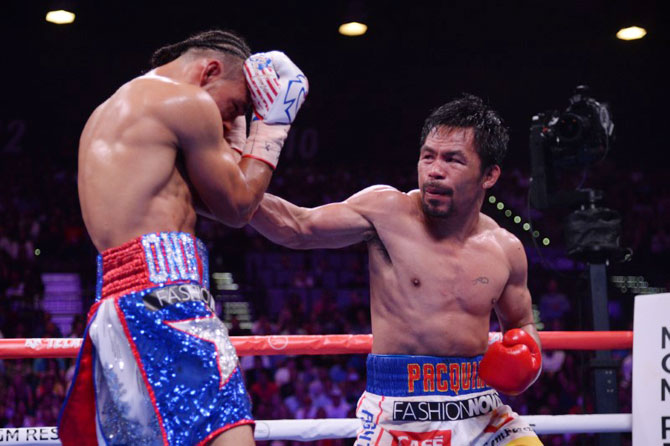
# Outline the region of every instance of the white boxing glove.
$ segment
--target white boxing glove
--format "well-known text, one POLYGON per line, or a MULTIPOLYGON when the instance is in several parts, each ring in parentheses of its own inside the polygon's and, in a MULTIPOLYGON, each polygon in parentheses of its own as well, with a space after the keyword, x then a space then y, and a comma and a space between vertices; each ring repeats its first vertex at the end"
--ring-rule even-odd
POLYGON ((246 142, 242 156, 244 158, 250 158, 262 161, 269 165, 274 170, 276 168, 284 142, 289 133, 290 125, 267 125, 261 120, 256 120, 251 121, 249 136, 246 142))
POLYGON ((284 53, 277 51, 272 51, 265 53, 258 53, 251 56, 244 62, 244 71, 254 110, 254 116, 251 123, 249 135, 244 148, 243 157, 256 159, 267 163, 271 168, 275 169, 285 140, 291 124, 294 120, 298 110, 304 101, 308 91, 308 81, 302 72, 284 53))
POLYGON ((269 51, 271 52, 253 54, 244 62, 244 70, 248 88, 250 92, 256 117, 268 124, 292 124, 300 107, 304 101, 309 88, 307 79, 300 69, 283 53, 279 51, 269 51))

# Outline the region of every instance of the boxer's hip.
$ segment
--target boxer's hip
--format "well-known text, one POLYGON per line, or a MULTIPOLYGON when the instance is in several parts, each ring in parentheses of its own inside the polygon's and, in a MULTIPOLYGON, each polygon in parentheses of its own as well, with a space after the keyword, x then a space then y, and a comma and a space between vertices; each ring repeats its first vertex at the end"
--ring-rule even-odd
POLYGON ((144 290, 180 284, 196 284, 208 289, 208 257, 204 243, 191 234, 180 232, 161 232, 146 234, 129 241, 120 246, 103 251, 98 257, 98 268, 96 300, 123 295, 144 290))
POLYGON ((510 407, 504 404, 496 391, 485 384, 478 375, 479 366, 482 356, 470 357, 443 357, 396 355, 369 355, 367 362, 367 383, 366 390, 358 402, 356 414, 362 423, 355 446, 407 446, 415 444, 449 445, 466 444, 493 446, 507 445, 511 441, 521 438, 528 439, 529 444, 540 445, 532 430, 510 407))
POLYGON ((490 389, 480 378, 478 372, 479 366, 482 356, 468 357, 445 357, 402 355, 380 355, 370 354, 367 359, 367 392, 390 397, 436 396, 449 396, 453 397, 483 392, 490 389))
POLYGON ((60 435, 64 445, 125 444, 166 444, 177 446, 199 444, 236 425, 253 423, 249 402, 238 365, 238 359, 225 326, 214 313, 213 299, 207 289, 207 255, 203 244, 188 233, 158 233, 143 236, 101 254, 98 260, 98 299, 89 312, 89 321, 77 365, 77 372, 61 415, 60 435))

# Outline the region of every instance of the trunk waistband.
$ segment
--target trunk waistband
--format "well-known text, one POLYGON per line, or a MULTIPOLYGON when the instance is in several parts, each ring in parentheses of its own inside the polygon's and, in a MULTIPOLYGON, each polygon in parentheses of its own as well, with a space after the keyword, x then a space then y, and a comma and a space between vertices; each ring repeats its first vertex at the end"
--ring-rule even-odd
POLYGON ((157 232, 143 235, 114 248, 103 251, 97 258, 97 280, 96 301, 104 298, 113 297, 156 287, 186 283, 195 283, 209 289, 208 255, 204 243, 191 234, 182 232, 157 232))
POLYGON ((428 396, 454 396, 471 394, 491 390, 478 375, 479 364, 483 356, 467 357, 444 357, 401 355, 383 355, 369 354, 367 360, 367 391, 379 395, 393 397, 428 396))

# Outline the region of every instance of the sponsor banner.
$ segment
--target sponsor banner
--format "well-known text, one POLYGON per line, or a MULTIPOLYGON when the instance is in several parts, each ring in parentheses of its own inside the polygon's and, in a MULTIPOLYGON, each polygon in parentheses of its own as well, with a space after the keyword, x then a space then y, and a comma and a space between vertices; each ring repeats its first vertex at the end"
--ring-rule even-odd
POLYGON ((374 421, 374 415, 370 412, 368 410, 362 409, 360 413, 359 418, 361 422, 361 429, 359 432, 355 446, 371 446, 374 438, 377 425, 374 421))
POLYGON ((215 310, 215 302, 213 297, 208 290, 198 285, 188 284, 176 285, 158 288, 145 295, 143 299, 146 308, 151 311, 156 311, 168 306, 181 302, 198 301, 204 302, 211 310, 215 310))
POLYGON ((0 429, 0 445, 37 445, 61 445, 60 444, 56 427, 37 427, 33 428, 6 428, 0 429))
POLYGON ((636 296, 634 313, 633 368, 633 383, 632 434, 634 446, 670 446, 670 293, 636 296))
POLYGON ((407 432, 392 430, 388 431, 392 436, 392 441, 391 446, 451 446, 451 430, 440 430, 425 432, 407 432))
POLYGON ((528 440, 528 444, 538 444, 540 440, 533 442, 537 439, 531 426, 523 426, 521 427, 504 427, 495 431, 497 432, 491 439, 486 442, 484 446, 504 446, 508 441, 519 438, 532 436, 534 440, 528 440))
POLYGON ((400 421, 411 422, 420 421, 451 421, 462 420, 487 414, 503 404, 500 398, 496 393, 492 393, 462 400, 442 401, 395 401, 393 409, 393 421, 400 421))
POLYGON ((79 349, 82 343, 82 338, 27 338, 25 341, 24 346, 29 349, 35 350, 50 349, 70 349, 74 348, 79 349))

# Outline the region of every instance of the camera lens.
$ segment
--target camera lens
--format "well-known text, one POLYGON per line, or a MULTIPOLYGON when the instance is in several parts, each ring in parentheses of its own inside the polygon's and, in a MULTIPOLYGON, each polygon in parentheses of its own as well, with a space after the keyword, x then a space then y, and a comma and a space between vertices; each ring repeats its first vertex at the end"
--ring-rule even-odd
POLYGON ((563 142, 570 142, 579 140, 584 132, 585 127, 587 127, 588 123, 583 117, 573 113, 563 113, 560 117, 557 123, 556 133, 558 138, 563 142))

